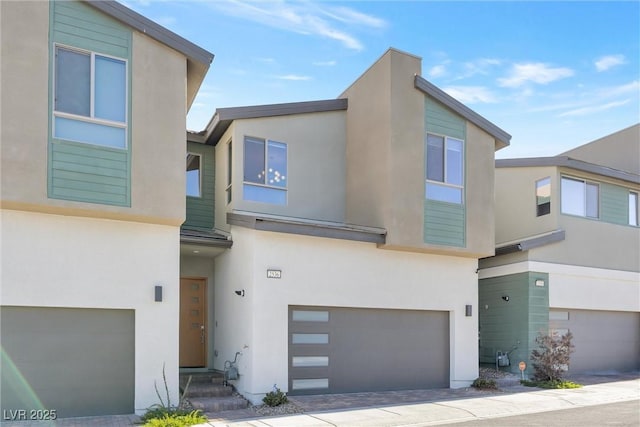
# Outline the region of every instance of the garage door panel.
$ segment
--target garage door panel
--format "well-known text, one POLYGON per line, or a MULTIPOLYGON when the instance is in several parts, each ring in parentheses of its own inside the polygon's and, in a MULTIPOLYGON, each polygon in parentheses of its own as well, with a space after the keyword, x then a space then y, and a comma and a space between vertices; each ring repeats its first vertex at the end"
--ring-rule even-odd
MULTIPOLYGON (((301 346, 290 345, 290 380, 316 378, 320 385, 323 378, 328 379, 328 390, 314 389, 309 392, 346 392, 407 389, 449 386, 449 329, 448 312, 346 308, 326 308, 329 313, 327 321, 316 323, 313 327, 290 320, 290 336, 303 330, 324 331, 329 335, 328 344, 308 345, 304 348, 304 355, 328 355, 328 371, 325 377, 323 371, 292 367, 292 358, 303 354, 301 346)), ((303 309, 297 306, 290 310, 303 309)), ((301 393, 306 390, 291 390, 301 393)))
POLYGON ((56 409, 59 417, 132 413, 134 409, 134 333, 135 323, 133 310, 109 310, 23 307, 2 307, 1 318, 2 347, 5 352, 2 363, 2 409, 56 409))

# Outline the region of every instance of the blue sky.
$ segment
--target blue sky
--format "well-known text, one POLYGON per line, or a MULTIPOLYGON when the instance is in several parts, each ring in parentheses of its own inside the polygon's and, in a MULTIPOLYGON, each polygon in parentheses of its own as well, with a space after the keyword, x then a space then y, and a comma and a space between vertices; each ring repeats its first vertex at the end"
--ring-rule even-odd
POLYGON ((273 0, 257 1, 235 0, 125 0, 124 4, 215 54, 215 59, 188 117, 188 129, 203 130, 216 108, 335 98, 391 46, 422 58, 422 76, 512 135, 511 146, 498 152, 497 158, 551 156, 640 122, 640 2, 586 2, 496 1, 492 2, 424 1, 361 1, 273 0))

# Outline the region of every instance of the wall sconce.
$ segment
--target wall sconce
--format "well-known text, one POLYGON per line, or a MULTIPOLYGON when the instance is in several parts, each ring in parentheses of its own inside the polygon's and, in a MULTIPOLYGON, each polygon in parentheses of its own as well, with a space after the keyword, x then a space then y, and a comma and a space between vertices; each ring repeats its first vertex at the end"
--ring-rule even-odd
POLYGON ((154 301, 157 302, 162 302, 163 298, 163 290, 162 286, 158 285, 157 284, 154 288, 154 301))
POLYGON ((545 286, 545 282, 544 279, 536 279, 535 282, 535 286, 539 287, 543 287, 545 286))
POLYGON ((467 317, 471 317, 472 315, 472 305, 466 305, 465 308, 465 316, 467 317))
POLYGON ((245 291, 244 289, 242 290, 236 290, 235 293, 237 295, 243 297, 245 296, 245 291))
POLYGON ((509 297, 508 295, 504 295, 503 297, 502 295, 502 300, 505 300, 503 301, 508 302, 510 298, 509 297))

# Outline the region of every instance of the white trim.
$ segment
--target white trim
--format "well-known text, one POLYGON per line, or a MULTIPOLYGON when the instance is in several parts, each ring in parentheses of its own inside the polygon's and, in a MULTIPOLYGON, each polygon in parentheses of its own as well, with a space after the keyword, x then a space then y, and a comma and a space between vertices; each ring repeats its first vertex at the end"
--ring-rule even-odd
POLYGON ((551 263, 532 261, 524 261, 516 263, 478 270, 478 279, 483 279, 525 272, 545 272, 551 274, 560 274, 581 277, 587 277, 603 279, 612 279, 631 282, 633 284, 640 284, 640 272, 634 272, 618 270, 578 266, 565 264, 551 263))

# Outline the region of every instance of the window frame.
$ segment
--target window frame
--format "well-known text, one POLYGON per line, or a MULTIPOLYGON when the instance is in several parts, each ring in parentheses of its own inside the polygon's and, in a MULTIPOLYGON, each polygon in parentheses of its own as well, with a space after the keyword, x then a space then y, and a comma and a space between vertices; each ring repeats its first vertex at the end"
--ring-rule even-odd
POLYGON ((272 204, 277 205, 287 205, 288 201, 289 177, 288 179, 289 161, 289 154, 288 143, 266 138, 256 137, 248 135, 245 135, 243 141, 243 200, 247 201, 272 204), (263 172, 263 183, 260 183, 246 180, 244 175, 246 170, 247 158, 246 148, 247 140, 261 141, 264 145, 263 156, 265 170, 263 172), (283 145, 285 148, 285 164, 287 172, 284 178, 286 181, 283 186, 272 185, 268 184, 269 155, 269 143, 274 143, 283 145), (257 188, 261 188, 274 191, 282 191, 284 194, 284 203, 258 200, 247 198, 245 188, 247 186, 257 188))
POLYGON ((560 196, 561 204, 561 213, 567 215, 595 220, 599 220, 601 213, 600 199, 601 199, 600 183, 589 179, 566 175, 561 175, 560 186, 561 198, 560 196), (565 211, 564 198, 564 188, 563 184, 564 180, 579 182, 583 183, 583 194, 584 198, 583 211, 583 215, 565 211), (588 186, 593 186, 597 188, 597 216, 590 216, 588 213, 589 198, 588 200, 588 186))
POLYGON ((548 177, 542 178, 535 181, 536 210, 536 217, 539 217, 549 215, 551 212, 551 178, 549 175, 548 177), (544 197, 539 194, 539 190, 545 186, 543 185, 538 185, 546 181, 548 181, 549 190, 548 201, 540 204, 540 199, 544 197), (547 209, 542 209, 540 208, 547 204, 547 209))
POLYGON ((121 150, 127 150, 129 145, 129 101, 130 97, 129 82, 129 63, 128 59, 84 49, 58 42, 54 42, 53 45, 52 84, 51 114, 52 116, 51 129, 51 137, 56 140, 76 142, 89 145, 121 150), (59 48, 69 51, 90 56, 90 77, 89 104, 90 109, 89 116, 85 116, 56 110, 57 84, 57 57, 59 48), (95 64, 96 60, 96 56, 123 62, 125 67, 124 73, 125 75, 124 88, 125 92, 124 105, 124 122, 117 121, 95 117, 95 100, 96 84, 95 80, 96 68, 95 64), (58 117, 69 120, 99 125, 113 128, 124 129, 124 142, 122 146, 108 145, 85 141, 80 139, 64 138, 56 136, 56 118, 58 117))
POLYGON ((232 201, 232 191, 233 169, 233 141, 232 139, 227 142, 227 175, 226 198, 226 202, 228 206, 232 201))
POLYGON ((199 153, 196 153, 188 151, 186 154, 187 167, 188 167, 188 160, 190 155, 195 156, 199 158, 198 163, 198 195, 189 194, 188 190, 189 186, 188 174, 189 170, 187 168, 186 173, 187 175, 186 182, 186 186, 185 188, 186 196, 189 197, 201 199, 203 196, 202 186, 203 172, 203 155, 199 153))
POLYGON ((631 226, 636 227, 640 226, 640 192, 630 190, 628 193, 628 219, 627 223, 631 226), (632 198, 633 196, 635 199, 635 204, 634 208, 635 212, 635 218, 632 218, 632 198), (632 224, 632 219, 636 222, 632 224))
POLYGON ((424 194, 426 199, 446 203, 450 203, 458 205, 465 205, 465 194, 466 170, 465 166, 466 162, 466 143, 465 139, 450 136, 433 132, 426 132, 425 135, 424 145, 425 149, 424 166, 425 188, 424 194), (428 138, 430 135, 436 137, 443 138, 443 181, 439 181, 428 179, 428 138), (448 140, 453 140, 461 142, 461 162, 460 166, 461 174, 461 184, 455 184, 447 182, 448 168, 448 140), (428 197, 427 192, 429 184, 447 188, 454 188, 460 190, 460 202, 447 201, 428 197))

